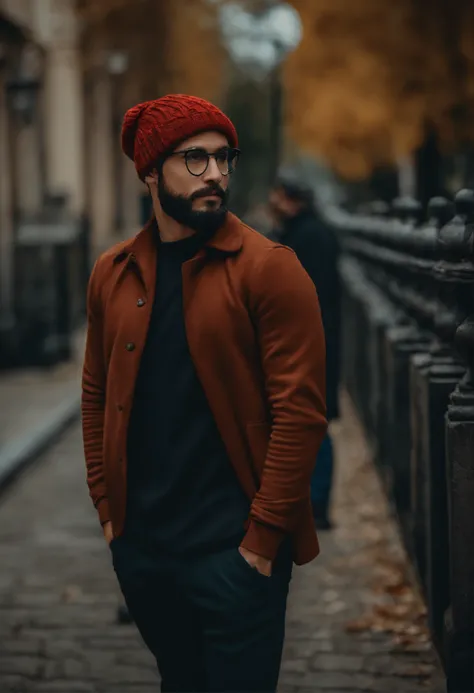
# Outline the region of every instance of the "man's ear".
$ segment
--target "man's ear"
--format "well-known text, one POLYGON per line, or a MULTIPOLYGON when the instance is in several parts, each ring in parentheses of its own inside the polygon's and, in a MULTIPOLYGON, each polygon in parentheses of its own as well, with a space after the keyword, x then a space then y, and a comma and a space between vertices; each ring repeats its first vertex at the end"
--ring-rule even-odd
POLYGON ((158 173, 156 169, 152 170, 146 177, 145 175, 144 182, 148 185, 157 185, 158 181, 158 173))

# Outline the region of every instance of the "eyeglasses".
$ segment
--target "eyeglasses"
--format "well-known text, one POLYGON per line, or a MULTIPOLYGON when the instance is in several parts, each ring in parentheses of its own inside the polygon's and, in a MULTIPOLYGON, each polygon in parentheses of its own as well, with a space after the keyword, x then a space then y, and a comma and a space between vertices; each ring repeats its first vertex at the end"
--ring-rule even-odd
POLYGON ((234 172, 240 155, 240 150, 236 148, 224 148, 214 153, 198 148, 173 152, 170 156, 183 156, 187 169, 191 175, 198 177, 202 175, 207 171, 211 157, 215 159, 219 171, 221 175, 226 176, 234 172))

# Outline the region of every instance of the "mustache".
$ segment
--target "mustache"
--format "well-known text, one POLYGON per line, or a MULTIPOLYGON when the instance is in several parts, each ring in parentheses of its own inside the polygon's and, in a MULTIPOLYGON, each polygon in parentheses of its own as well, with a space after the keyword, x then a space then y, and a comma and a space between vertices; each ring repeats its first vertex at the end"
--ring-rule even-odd
POLYGON ((190 196, 190 200, 193 201, 200 198, 205 197, 212 195, 215 195, 219 197, 223 200, 227 199, 226 198, 226 192, 219 186, 212 186, 195 192, 190 196))

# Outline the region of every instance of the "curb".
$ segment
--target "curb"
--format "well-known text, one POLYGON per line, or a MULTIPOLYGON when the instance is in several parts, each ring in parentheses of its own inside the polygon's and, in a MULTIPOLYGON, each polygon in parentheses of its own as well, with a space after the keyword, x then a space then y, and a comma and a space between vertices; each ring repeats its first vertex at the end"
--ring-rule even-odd
POLYGON ((62 402, 46 415, 38 425, 30 429, 27 434, 18 437, 0 448, 0 492, 30 463, 35 459, 51 445, 62 431, 80 415, 80 396, 76 393, 64 398, 62 402))

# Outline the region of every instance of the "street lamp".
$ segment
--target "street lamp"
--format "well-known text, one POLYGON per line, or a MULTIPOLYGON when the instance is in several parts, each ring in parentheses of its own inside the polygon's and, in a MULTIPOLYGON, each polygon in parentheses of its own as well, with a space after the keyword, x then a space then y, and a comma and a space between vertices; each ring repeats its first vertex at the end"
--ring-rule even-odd
POLYGON ((231 56, 237 65, 257 78, 264 78, 278 65, 283 61, 287 54, 297 47, 302 37, 302 26, 299 14, 291 5, 284 3, 273 4, 268 10, 255 13, 246 11, 237 3, 225 3, 220 10, 220 24, 222 33, 231 56))
POLYGON ((119 50, 113 50, 106 53, 105 60, 106 69, 110 75, 116 76, 120 76, 124 74, 128 69, 129 65, 129 56, 127 52, 119 50))
POLYGON ((220 21, 221 31, 232 59, 242 70, 257 80, 270 79, 270 139, 271 145, 270 184, 273 184, 280 161, 281 152, 282 110, 281 65, 287 55, 298 46, 302 37, 302 23, 298 12, 289 4, 282 2, 271 6, 263 12, 253 13, 246 11, 237 3, 225 3, 220 10, 220 21))

